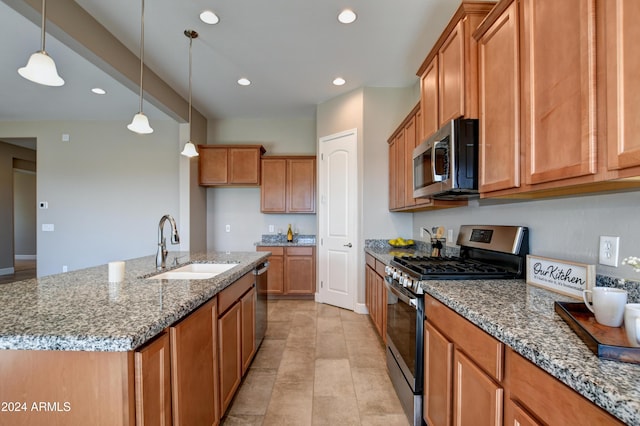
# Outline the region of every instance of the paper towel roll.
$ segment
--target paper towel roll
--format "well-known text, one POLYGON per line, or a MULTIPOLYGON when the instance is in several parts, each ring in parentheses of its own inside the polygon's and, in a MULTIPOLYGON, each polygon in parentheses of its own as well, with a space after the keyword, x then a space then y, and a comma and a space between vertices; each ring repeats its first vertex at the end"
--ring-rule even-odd
POLYGON ((109 282, 120 282, 124 280, 125 268, 125 261, 115 261, 113 262, 109 262, 108 267, 108 278, 109 282))

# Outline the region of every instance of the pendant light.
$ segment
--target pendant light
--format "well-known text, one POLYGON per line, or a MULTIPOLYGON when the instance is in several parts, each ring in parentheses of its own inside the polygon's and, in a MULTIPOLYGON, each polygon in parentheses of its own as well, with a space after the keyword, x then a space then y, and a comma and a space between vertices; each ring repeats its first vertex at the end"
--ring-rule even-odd
POLYGON ((65 82, 58 74, 54 60, 45 52, 45 26, 46 18, 45 14, 46 6, 46 0, 42 0, 41 46, 41 50, 36 52, 31 55, 26 66, 18 69, 18 73, 24 78, 36 83, 48 86, 62 86, 65 82))
POLYGON ((143 81, 144 59, 144 0, 142 0, 141 19, 140 54, 140 79, 139 108, 139 112, 135 114, 131 123, 126 127, 130 130, 136 133, 143 134, 150 134, 154 130, 150 127, 148 119, 143 112, 143 81))
POLYGON ((185 145, 183 150, 180 154, 189 157, 194 157, 199 155, 194 144, 191 141, 191 133, 192 101, 192 43, 193 39, 198 37, 198 33, 193 30, 185 30, 184 33, 189 39, 189 109, 188 113, 189 129, 189 140, 185 145))

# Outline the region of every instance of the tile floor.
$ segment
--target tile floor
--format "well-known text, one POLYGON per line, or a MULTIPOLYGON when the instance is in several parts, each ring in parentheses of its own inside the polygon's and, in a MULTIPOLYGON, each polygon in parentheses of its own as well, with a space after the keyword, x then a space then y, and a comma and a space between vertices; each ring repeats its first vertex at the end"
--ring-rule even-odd
POLYGON ((387 374, 384 349, 368 316, 311 301, 269 300, 269 322, 266 337, 222 423, 228 425, 398 425, 407 426, 408 422, 387 374))

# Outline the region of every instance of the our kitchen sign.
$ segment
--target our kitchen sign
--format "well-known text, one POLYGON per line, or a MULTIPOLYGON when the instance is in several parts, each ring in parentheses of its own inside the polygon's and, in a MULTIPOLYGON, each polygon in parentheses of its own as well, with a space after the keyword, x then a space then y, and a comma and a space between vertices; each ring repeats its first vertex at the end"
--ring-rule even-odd
POLYGON ((527 255, 527 272, 526 279, 527 283, 535 286, 542 287, 555 292, 582 299, 583 290, 593 288, 595 284, 595 265, 578 263, 547 258, 543 257, 527 255))

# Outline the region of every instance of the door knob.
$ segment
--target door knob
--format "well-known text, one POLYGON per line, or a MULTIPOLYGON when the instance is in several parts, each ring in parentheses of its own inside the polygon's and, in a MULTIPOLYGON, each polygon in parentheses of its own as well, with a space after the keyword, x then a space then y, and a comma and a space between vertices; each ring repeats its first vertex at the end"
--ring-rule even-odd
POLYGON ((352 246, 352 244, 350 243, 346 244, 345 243, 344 247, 348 247, 351 248, 352 246))

